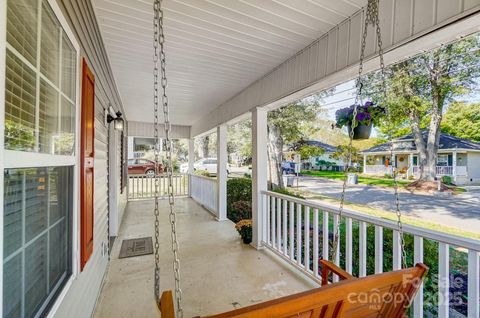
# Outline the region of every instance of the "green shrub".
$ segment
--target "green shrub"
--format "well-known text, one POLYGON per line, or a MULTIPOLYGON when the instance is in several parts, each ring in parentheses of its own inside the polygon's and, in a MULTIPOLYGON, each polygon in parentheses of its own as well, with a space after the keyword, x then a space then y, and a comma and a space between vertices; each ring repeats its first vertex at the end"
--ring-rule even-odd
POLYGON ((252 205, 251 201, 237 201, 232 204, 231 208, 227 212, 227 218, 236 223, 242 220, 247 219, 251 219, 252 217, 252 205))
POLYGON ((453 180, 451 176, 442 176, 441 178, 441 182, 447 185, 453 185, 453 180))
POLYGON ((210 173, 208 171, 204 170, 196 170, 195 169, 194 174, 197 175, 203 176, 210 177, 210 173))
POLYGON ((232 209, 232 204, 238 201, 245 201, 252 202, 252 180, 249 178, 234 178, 227 181, 227 215, 232 209))

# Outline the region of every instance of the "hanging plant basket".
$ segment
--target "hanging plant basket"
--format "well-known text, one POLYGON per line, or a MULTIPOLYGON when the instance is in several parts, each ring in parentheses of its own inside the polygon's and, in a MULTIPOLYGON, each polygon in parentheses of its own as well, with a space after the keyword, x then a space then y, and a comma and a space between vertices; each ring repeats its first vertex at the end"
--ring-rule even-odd
POLYGON ((336 127, 339 128, 346 126, 348 130, 348 133, 350 133, 353 122, 355 125, 353 139, 357 140, 366 139, 370 137, 372 129, 373 124, 378 122, 379 118, 385 114, 385 109, 378 105, 376 105, 371 102, 367 102, 363 105, 352 105, 348 107, 340 109, 336 111, 336 127), (355 107, 357 111, 355 121, 353 117, 354 117, 355 107))
MULTIPOLYGON (((355 140, 360 140, 369 139, 371 134, 372 128, 373 125, 371 124, 369 125, 358 125, 354 128, 353 133, 354 131, 353 138, 355 140)), ((351 124, 349 124, 347 126, 349 134, 351 131, 351 124)))

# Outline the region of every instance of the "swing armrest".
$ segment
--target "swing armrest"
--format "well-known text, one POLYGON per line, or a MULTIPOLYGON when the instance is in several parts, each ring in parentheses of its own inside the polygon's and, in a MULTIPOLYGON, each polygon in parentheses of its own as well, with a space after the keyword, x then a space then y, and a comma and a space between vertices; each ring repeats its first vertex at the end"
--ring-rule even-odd
POLYGON ((162 293, 160 300, 158 304, 158 307, 161 313, 161 318, 175 318, 175 312, 172 291, 169 290, 162 293))
POLYGON ((329 261, 325 260, 320 260, 320 261, 322 268, 322 286, 327 285, 328 283, 328 276, 330 272, 331 272, 339 276, 340 280, 356 279, 356 278, 333 263, 329 261))

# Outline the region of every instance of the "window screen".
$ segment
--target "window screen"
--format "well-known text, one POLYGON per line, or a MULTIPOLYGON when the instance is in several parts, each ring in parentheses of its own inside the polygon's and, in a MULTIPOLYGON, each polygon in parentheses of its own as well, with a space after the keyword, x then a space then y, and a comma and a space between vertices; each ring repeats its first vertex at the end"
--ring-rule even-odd
POLYGON ((32 317, 46 309, 49 305, 49 301, 66 281, 71 272, 70 256, 71 236, 72 191, 73 181, 72 177, 73 167, 49 167, 51 168, 6 169, 4 173, 4 275, 3 298, 4 304, 3 317, 32 317))

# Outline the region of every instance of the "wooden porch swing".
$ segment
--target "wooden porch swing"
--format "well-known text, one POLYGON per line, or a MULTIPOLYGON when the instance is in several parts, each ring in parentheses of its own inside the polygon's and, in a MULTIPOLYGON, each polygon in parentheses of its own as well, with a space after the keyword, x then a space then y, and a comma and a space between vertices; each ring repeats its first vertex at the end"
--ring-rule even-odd
MULTIPOLYGON (((403 269, 359 278, 354 277, 330 261, 320 260, 321 267, 322 287, 227 312, 205 317, 217 318, 238 317, 267 317, 272 318, 295 317, 311 318, 324 317, 378 317, 399 318, 406 317, 406 312, 429 269, 421 262, 410 268, 406 268, 405 259, 405 251, 401 218, 399 206, 396 174, 394 170, 396 212, 398 219, 398 229, 400 236, 402 265, 403 269), (337 275, 341 281, 329 284, 329 274, 337 275)), ((154 296, 162 318, 183 318, 182 293, 180 286, 180 263, 178 255, 178 244, 176 232, 176 214, 174 210, 174 198, 172 184, 172 146, 170 136, 169 106, 166 91, 167 82, 165 68, 163 13, 160 0, 154 0, 154 106, 155 160, 158 164, 159 155, 158 148, 159 103, 161 99, 164 120, 167 164, 166 171, 168 182, 172 247, 174 258, 173 266, 175 279, 175 305, 172 291, 164 291, 160 298, 159 265, 159 210, 158 173, 155 178, 155 281, 154 296), (159 98, 159 85, 160 83, 163 95, 159 98), (159 83, 159 70, 162 77, 159 83)), ((381 71, 384 76, 383 50, 379 24, 378 9, 379 0, 368 0, 362 43, 355 105, 361 99, 363 63, 368 25, 372 24, 376 29, 381 71)), ((333 243, 332 259, 337 259, 339 246, 340 222, 337 222, 333 243)), ((356 123, 357 107, 355 106, 351 130, 349 131, 350 141, 348 149, 348 158, 351 159, 353 134, 356 123)), ((347 183, 345 178, 338 217, 341 221, 347 183)), ((345 171, 348 173, 350 160, 347 160, 345 171)))

